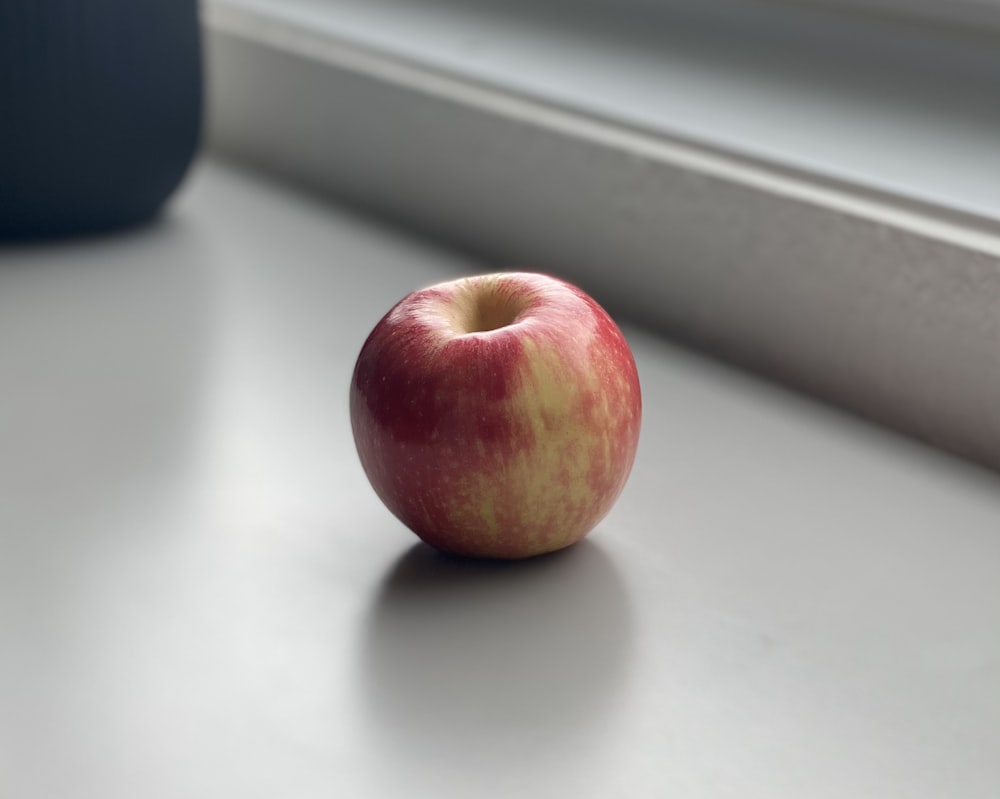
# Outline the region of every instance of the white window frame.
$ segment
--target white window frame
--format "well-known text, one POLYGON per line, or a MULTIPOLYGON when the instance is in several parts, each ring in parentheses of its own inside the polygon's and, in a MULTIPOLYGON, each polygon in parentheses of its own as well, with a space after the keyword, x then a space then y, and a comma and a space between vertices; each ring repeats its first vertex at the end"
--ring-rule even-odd
MULTIPOLYGON (((975 208, 842 174, 731 147, 598 110, 492 77, 458 61, 435 63, 432 49, 422 57, 384 29, 315 24, 271 0, 209 0, 205 6, 211 101, 209 138, 214 148, 329 193, 502 265, 523 265, 567 275, 596 292, 614 311, 981 462, 1000 468, 1000 205, 993 210, 988 196, 975 208)), ((963 77, 962 91, 981 91, 985 124, 992 124, 988 89, 991 75, 974 73, 985 62, 960 42, 998 34, 987 26, 970 25, 971 8, 990 16, 987 6, 965 1, 947 29, 927 24, 925 10, 912 34, 878 15, 870 25, 840 3, 838 11, 803 9, 810 1, 756 4, 746 1, 713 4, 749 16, 736 21, 797 35, 818 19, 817 43, 862 30, 869 53, 885 44, 891 58, 934 59, 963 77)), ((664 13, 687 13, 683 3, 634 0, 664 13)), ((984 179, 995 166, 1000 191, 1000 149, 985 151, 984 179)), ((953 151, 940 153, 944 160, 962 155, 960 130, 953 151)))

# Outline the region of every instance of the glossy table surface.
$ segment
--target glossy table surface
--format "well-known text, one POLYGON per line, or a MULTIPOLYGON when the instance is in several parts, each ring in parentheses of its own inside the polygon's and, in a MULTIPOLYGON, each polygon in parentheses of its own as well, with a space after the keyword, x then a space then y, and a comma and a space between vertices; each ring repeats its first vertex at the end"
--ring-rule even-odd
POLYGON ((561 554, 514 565, 445 560, 424 548, 385 511, 366 483, 353 448, 345 398, 354 357, 376 319, 408 289, 489 268, 230 166, 202 162, 162 221, 120 237, 0 249, 0 795, 21 799, 329 797, 983 797, 1000 796, 1000 479, 626 326, 642 378, 646 413, 638 461, 620 503, 586 542, 561 554))

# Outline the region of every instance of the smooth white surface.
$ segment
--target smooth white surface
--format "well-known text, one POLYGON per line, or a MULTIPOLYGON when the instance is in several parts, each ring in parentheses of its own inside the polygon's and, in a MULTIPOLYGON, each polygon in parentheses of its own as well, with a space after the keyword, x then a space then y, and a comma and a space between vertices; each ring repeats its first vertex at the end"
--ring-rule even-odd
POLYGON ((228 167, 206 163, 160 225, 118 238, 0 250, 0 794, 21 799, 99 797, 637 797, 995 797, 1000 780, 1000 493, 997 478, 628 329, 643 381, 646 415, 638 462, 620 503, 589 541, 559 556, 506 567, 454 562, 430 555, 388 515, 365 483, 351 441, 345 398, 354 357, 370 327, 395 300, 414 287, 484 268, 228 167))
POLYGON ((918 27, 872 24, 785 3, 724 2, 704 19, 686 14, 631 13, 613 4, 455 2, 451 0, 210 0, 206 7, 249 10, 283 24, 292 24, 550 103, 740 155, 991 220, 1000 220, 1000 111, 994 99, 1000 71, 997 40, 954 33, 947 28, 932 36, 918 27))

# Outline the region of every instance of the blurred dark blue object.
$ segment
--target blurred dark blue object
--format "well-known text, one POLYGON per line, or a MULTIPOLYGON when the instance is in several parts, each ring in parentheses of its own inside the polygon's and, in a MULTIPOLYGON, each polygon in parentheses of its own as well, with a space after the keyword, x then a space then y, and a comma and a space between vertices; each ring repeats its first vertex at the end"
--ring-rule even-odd
POLYGON ((196 0, 0 0, 0 237, 15 238, 76 235, 132 225, 153 217, 183 178, 198 144, 202 101, 202 69, 196 0))

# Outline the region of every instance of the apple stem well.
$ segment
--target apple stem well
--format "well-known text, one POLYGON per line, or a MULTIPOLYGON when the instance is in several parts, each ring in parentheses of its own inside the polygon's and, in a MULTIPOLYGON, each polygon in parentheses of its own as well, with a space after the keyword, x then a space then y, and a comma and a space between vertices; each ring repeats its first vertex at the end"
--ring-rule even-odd
POLYGON ((465 285, 455 304, 454 326, 457 332, 464 334, 489 332, 514 324, 529 304, 523 295, 519 296, 511 291, 500 282, 493 280, 468 280, 465 285))

